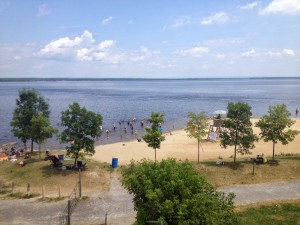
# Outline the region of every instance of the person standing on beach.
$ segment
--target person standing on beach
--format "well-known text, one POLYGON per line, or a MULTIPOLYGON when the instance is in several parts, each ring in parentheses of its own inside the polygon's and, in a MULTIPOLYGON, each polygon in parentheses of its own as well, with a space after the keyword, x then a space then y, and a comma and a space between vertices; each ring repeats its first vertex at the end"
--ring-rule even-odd
POLYGON ((298 116, 299 110, 300 109, 296 108, 296 118, 298 116))

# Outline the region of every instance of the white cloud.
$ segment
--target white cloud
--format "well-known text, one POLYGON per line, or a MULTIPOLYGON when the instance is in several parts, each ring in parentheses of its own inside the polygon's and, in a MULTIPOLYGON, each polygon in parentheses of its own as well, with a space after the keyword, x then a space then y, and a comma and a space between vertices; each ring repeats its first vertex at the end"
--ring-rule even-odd
POLYGON ((209 49, 206 47, 198 46, 200 47, 195 47, 190 49, 177 51, 174 53, 177 53, 182 55, 196 57, 200 57, 205 54, 209 52, 209 49))
POLYGON ((105 26, 110 24, 113 18, 112 16, 109 17, 102 20, 102 25, 106 25, 105 26))
POLYGON ((278 51, 276 52, 272 51, 268 51, 266 54, 267 56, 274 57, 280 57, 285 55, 288 56, 295 56, 295 52, 291 49, 283 49, 282 51, 278 51))
POLYGON ((229 15, 225 12, 218 12, 211 16, 203 19, 201 22, 201 24, 206 25, 214 24, 214 23, 218 24, 222 24, 228 22, 229 20, 229 15))
POLYGON ((256 55, 256 51, 253 49, 250 50, 242 53, 241 56, 246 57, 252 56, 256 55))
POLYGON ((170 28, 179 28, 187 25, 191 22, 190 17, 186 16, 187 17, 181 17, 176 19, 170 26, 170 28))
POLYGON ((90 32, 86 30, 85 30, 83 34, 82 34, 80 38, 81 38, 82 43, 87 44, 91 44, 95 42, 95 40, 93 38, 93 34, 90 32))
POLYGON ((90 54, 91 54, 91 50, 86 48, 80 48, 82 49, 78 49, 77 52, 77 59, 83 61, 92 61, 93 58, 92 58, 90 54))
POLYGON ((238 7, 243 10, 250 10, 258 6, 258 2, 256 1, 254 2, 253 2, 243 6, 238 7))
POLYGON ((265 54, 268 56, 273 57, 277 57, 282 56, 282 53, 280 52, 269 51, 265 54))
POLYGON ((38 11, 37 17, 38 15, 38 17, 45 16, 51 13, 51 10, 49 10, 46 4, 43 4, 39 6, 38 11))
POLYGON ((153 55, 157 55, 160 54, 160 51, 156 50, 157 51, 150 51, 147 47, 143 46, 141 46, 140 49, 140 54, 138 55, 136 55, 130 58, 132 59, 129 60, 134 61, 143 61, 144 59, 149 57, 153 55))
POLYGON ((94 59, 98 61, 101 61, 105 59, 107 55, 105 52, 95 52, 93 55, 94 59))
POLYGON ((102 50, 113 46, 114 45, 114 41, 112 40, 104 40, 106 41, 102 41, 98 46, 99 50, 102 50))
POLYGON ((73 39, 71 39, 68 37, 61 38, 51 42, 44 47, 44 48, 40 50, 39 54, 42 55, 54 55, 67 53, 68 51, 74 47, 79 46, 82 44, 86 44, 88 45, 94 43, 95 41, 92 36, 92 35, 93 34, 88 31, 84 31, 84 32, 80 37, 76 37, 73 39))
POLYGON ((273 0, 267 7, 260 11, 261 16, 262 15, 273 14, 278 14, 276 13, 283 14, 287 14, 292 15, 300 13, 300 0, 273 0))
POLYGON ((295 56, 295 52, 291 49, 283 49, 283 53, 289 56, 295 56))

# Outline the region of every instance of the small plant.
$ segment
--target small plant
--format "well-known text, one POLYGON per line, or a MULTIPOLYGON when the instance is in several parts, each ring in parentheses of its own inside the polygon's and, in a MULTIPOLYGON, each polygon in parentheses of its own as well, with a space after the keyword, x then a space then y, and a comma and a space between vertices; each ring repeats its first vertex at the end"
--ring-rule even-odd
POLYGON ((39 194, 32 193, 28 194, 25 194, 20 192, 17 192, 9 194, 9 197, 20 199, 28 199, 33 198, 39 196, 39 194))

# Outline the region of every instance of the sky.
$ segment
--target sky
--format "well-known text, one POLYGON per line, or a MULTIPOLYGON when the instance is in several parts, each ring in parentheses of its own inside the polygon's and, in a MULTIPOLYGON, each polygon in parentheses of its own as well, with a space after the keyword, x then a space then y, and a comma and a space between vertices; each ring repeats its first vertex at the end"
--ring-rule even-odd
POLYGON ((259 1, 243 0, 185 0, 112 0, 108 1, 100 0, 53 0, 49 1, 31 0, 0 0, 0 78, 26 78, 32 77, 49 78, 53 77, 92 78, 194 78, 257 77, 300 77, 300 0, 263 0, 259 1))

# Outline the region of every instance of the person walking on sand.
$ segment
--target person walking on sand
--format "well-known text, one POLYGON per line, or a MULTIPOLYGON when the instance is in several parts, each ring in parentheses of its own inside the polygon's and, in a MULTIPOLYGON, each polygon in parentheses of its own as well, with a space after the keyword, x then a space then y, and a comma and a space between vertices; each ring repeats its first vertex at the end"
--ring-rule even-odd
POLYGON ((296 118, 298 116, 299 110, 300 109, 296 108, 296 118))

